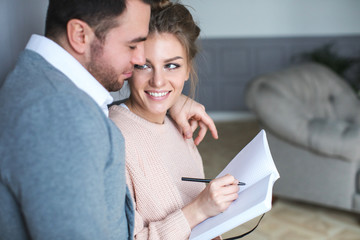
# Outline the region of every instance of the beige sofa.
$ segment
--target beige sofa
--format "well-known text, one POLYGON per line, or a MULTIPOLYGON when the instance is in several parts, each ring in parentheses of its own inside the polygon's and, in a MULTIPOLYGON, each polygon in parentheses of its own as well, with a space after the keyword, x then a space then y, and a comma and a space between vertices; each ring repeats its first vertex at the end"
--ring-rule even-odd
POLYGON ((329 69, 321 65, 313 63, 307 63, 277 72, 257 77, 248 84, 246 91, 246 102, 248 107, 257 117, 267 132, 270 148, 276 165, 280 173, 281 177, 274 186, 274 194, 280 197, 295 199, 360 213, 360 103, 356 95, 346 82, 329 69))

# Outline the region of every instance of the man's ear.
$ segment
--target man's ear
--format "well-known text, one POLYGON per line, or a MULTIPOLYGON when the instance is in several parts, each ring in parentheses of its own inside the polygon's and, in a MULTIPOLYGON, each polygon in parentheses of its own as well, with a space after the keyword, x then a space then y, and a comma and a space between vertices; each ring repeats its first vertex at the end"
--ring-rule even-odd
POLYGON ((67 35, 70 47, 77 53, 83 55, 81 54, 85 54, 94 36, 94 32, 93 31, 87 23, 81 20, 77 19, 71 19, 67 24, 67 35))

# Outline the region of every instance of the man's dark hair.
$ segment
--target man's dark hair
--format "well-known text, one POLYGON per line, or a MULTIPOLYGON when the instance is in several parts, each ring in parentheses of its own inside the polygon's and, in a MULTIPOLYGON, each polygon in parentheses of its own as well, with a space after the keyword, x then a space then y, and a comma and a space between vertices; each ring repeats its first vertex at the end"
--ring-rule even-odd
MULTIPOLYGON (((72 19, 78 19, 85 22, 94 30, 96 37, 103 41, 107 33, 111 28, 118 26, 114 19, 122 14, 126 8, 126 2, 129 0, 49 0, 49 4, 47 13, 45 31, 45 36, 53 39, 66 32, 67 23, 72 19)), ((151 4, 159 0, 142 0, 144 3, 151 4)))

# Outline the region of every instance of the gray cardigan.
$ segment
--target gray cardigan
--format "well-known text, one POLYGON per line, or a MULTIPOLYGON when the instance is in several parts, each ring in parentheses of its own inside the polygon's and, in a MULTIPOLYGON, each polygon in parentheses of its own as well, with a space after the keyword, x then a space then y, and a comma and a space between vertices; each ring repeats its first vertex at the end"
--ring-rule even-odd
POLYGON ((125 183, 124 152, 124 140, 119 130, 104 114, 99 106, 85 93, 77 88, 68 78, 33 51, 25 50, 21 55, 15 68, 8 76, 0 90, 0 239, 12 240, 23 239, 94 239, 98 240, 109 239, 131 239, 133 232, 133 209, 129 193, 125 183))

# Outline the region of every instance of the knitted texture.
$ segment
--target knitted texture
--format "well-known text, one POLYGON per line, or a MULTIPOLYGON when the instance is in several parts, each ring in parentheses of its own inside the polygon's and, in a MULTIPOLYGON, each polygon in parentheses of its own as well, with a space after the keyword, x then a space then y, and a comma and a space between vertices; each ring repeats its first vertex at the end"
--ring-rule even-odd
POLYGON ((181 209, 183 207, 194 199, 205 187, 204 183, 184 182, 180 180, 182 176, 204 178, 202 161, 198 151, 192 139, 188 141, 184 139, 175 124, 170 118, 166 117, 164 124, 151 123, 120 106, 112 106, 110 110, 109 116, 120 129, 125 139, 126 165, 127 183, 136 205, 134 239, 188 239, 191 229, 181 209))

